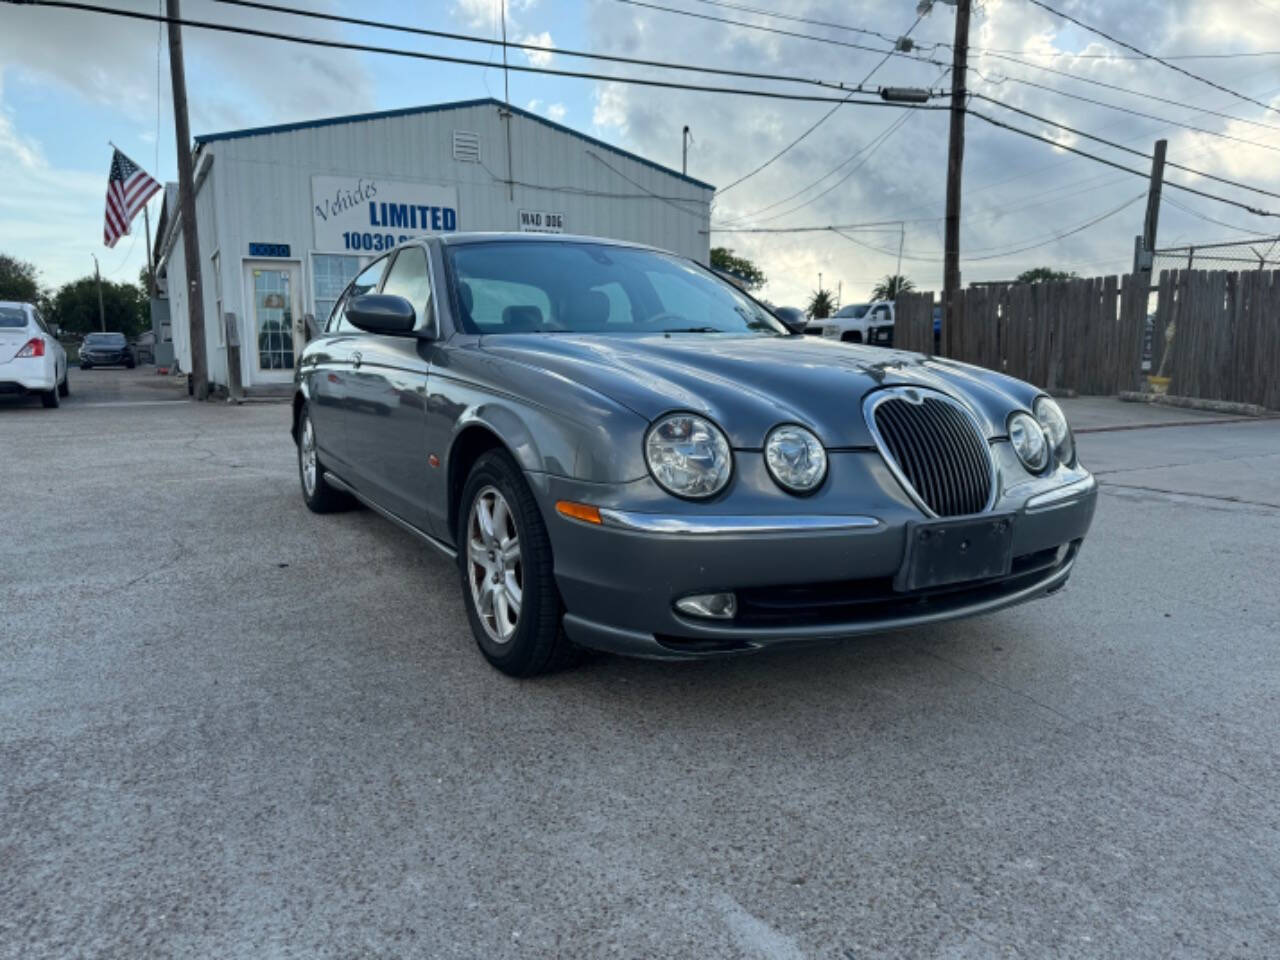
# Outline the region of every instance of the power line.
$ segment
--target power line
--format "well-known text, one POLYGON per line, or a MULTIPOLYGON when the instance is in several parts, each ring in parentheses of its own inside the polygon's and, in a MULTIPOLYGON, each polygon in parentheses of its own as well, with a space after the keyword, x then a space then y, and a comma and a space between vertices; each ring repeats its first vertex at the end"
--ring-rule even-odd
POLYGON ((1206 85, 1212 87, 1239 99, 1272 112, 1280 113, 1280 111, 1261 101, 1240 93, 1212 80, 1190 71, 1118 38, 1073 16, 1058 10, 1041 0, 1026 0, 1030 3, 1048 12, 1131 51, 1163 65, 1168 68, 1206 85))
MULTIPOLYGON (((1051 51, 1037 50, 990 48, 970 48, 974 52, 1028 56, 1055 57, 1069 57, 1073 59, 1092 59, 1108 61, 1151 62, 1153 58, 1143 55, 1125 55, 1112 52, 1091 54, 1056 50, 1051 51)), ((1212 60, 1237 59, 1280 56, 1280 50, 1268 50, 1264 51, 1248 51, 1228 53, 1176 54, 1162 54, 1160 59, 1172 61, 1183 60, 1212 60)), ((936 46, 949 47, 948 43, 940 43, 936 46)))
POLYGON ((895 42, 896 38, 891 37, 881 32, 865 28, 791 14, 775 12, 762 9, 728 2, 724 0, 695 0, 699 3, 794 22, 826 27, 875 37, 890 42, 895 42))
MULTIPOLYGON (((1049 237, 1030 244, 1012 249, 1002 249, 998 252, 980 256, 967 256, 961 258, 962 262, 977 262, 1000 259, 1049 245, 1088 229, 1126 209, 1145 197, 1145 192, 1135 196, 1116 207, 1083 223, 1049 237)), ((854 243, 891 257, 898 255, 896 251, 889 251, 846 235, 839 229, 833 228, 834 232, 854 243)), ((901 253, 902 258, 920 262, 941 263, 944 259, 901 253)))
MULTIPOLYGON (((137 20, 165 22, 195 28, 278 40, 303 45, 389 55, 438 62, 485 67, 493 65, 483 60, 311 37, 296 36, 260 29, 185 18, 175 18, 66 0, 4 0, 10 3, 104 14, 137 20)), ((893 103, 880 100, 861 100, 790 93, 780 91, 699 85, 654 79, 579 71, 559 70, 529 65, 511 64, 509 70, 535 74, 612 82, 707 93, 747 96, 791 101, 866 105, 876 107, 933 110, 947 109, 938 105, 893 103)))
MULTIPOLYGON (((1115 141, 1096 135, 1034 113, 980 93, 971 93, 972 97, 994 104, 1002 108, 1056 127, 1071 133, 1148 160, 1153 158, 1142 151, 1115 141)), ((1168 166, 1211 180, 1270 197, 1280 199, 1280 193, 1257 187, 1190 167, 1173 161, 1167 161, 1168 166)))
POLYGON ((1002 80, 998 81, 988 78, 975 68, 971 68, 987 83, 997 85, 1007 81, 1031 87, 1071 99, 1180 128, 1234 142, 1269 150, 1280 152, 1280 146, 1273 145, 1234 136, 1210 129, 1144 112, 1120 105, 1076 94, 1023 78, 1005 74, 1002 80))
POLYGON ((423 28, 402 24, 296 8, 258 0, 214 0, 222 4, 285 14, 326 21, 488 46, 619 63, 754 79, 806 84, 837 89, 848 89, 847 85, 835 82, 777 74, 709 67, 665 61, 659 61, 513 41, 492 39, 469 34, 423 28))
MULTIPOLYGON (((870 46, 837 39, 745 22, 698 12, 669 7, 643 0, 615 0, 619 2, 634 6, 763 32, 881 54, 885 53, 884 48, 870 46)), ((947 65, 939 61, 935 61, 891 49, 891 55, 919 62, 929 62, 941 67, 947 65)))
MULTIPOLYGON (((1185 102, 1160 96, 1146 91, 1141 91, 1063 70, 1027 61, 1011 55, 996 53, 986 53, 992 58, 1017 64, 1080 82, 1177 107, 1186 107, 1185 102)), ((1232 121, 1280 132, 1280 126, 1206 108, 1197 111, 1232 121)))
MULTIPOLYGON (((1079 155, 1149 180, 1148 173, 1090 153, 1004 122, 978 111, 967 108, 966 112, 992 125, 1050 145, 1058 149, 1079 155)), ((1258 216, 1280 216, 1280 213, 1260 209, 1242 202, 1222 197, 1176 182, 1164 180, 1165 186, 1201 196, 1222 203, 1237 207, 1258 216)))
POLYGON ((1161 201, 1201 220, 1236 231, 1262 237, 1270 237, 1272 234, 1241 227, 1221 221, 1200 212, 1168 196, 1162 196, 1161 201))
MULTIPOLYGON (((830 118, 842 105, 838 104, 828 110, 825 114, 793 140, 764 162, 716 192, 718 197, 763 171, 804 140, 830 118)), ((874 74, 889 58, 893 51, 892 47, 860 83, 858 89, 861 90, 874 74)), ((903 36, 908 36, 922 20, 924 14, 919 14, 903 36)))

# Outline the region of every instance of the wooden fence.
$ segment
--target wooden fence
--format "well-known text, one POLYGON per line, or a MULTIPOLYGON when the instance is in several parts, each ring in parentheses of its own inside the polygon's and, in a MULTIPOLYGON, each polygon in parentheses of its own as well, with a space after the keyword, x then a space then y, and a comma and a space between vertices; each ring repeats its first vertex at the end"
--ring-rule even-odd
POLYGON ((1201 271, 1161 271, 1153 333, 1152 372, 1162 370, 1170 377, 1168 392, 1173 395, 1256 404, 1280 410, 1280 271, 1252 271, 1243 272, 1201 271), (1169 357, 1164 358, 1165 332, 1174 327, 1169 357))
MULTIPOLYGON (((940 354, 1016 376, 1049 390, 1072 390, 1082 394, 1113 394, 1138 387, 1141 377, 1141 357, 1147 294, 1146 280, 1109 277, 1029 284, 1012 284, 971 287, 961 291, 956 324, 943 324, 940 354)), ((925 352, 933 351, 932 314, 934 301, 932 293, 907 294, 899 298, 895 323, 895 346, 925 352)))

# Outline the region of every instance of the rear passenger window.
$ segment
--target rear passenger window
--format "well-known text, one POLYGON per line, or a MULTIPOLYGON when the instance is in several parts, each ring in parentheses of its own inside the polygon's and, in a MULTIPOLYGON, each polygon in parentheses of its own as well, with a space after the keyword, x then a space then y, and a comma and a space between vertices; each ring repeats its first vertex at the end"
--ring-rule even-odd
POLYGON ((0 329, 22 329, 26 327, 28 322, 26 311, 20 308, 6 307, 0 307, 0 329))

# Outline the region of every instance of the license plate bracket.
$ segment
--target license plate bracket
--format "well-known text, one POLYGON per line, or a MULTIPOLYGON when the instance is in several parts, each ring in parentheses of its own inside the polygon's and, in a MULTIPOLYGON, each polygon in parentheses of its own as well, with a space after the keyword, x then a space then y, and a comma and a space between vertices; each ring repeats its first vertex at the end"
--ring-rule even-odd
POLYGON ((1010 514, 997 514, 965 519, 947 519, 909 522, 903 561, 895 578, 893 587, 900 593, 1004 576, 1011 572, 1014 516, 1010 514))

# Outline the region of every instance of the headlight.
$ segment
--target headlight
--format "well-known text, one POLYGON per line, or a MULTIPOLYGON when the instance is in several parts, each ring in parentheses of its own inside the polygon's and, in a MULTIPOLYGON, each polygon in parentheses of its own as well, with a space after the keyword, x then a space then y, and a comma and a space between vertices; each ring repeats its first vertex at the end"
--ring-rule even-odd
POLYGON ((1048 437, 1054 453, 1059 462, 1067 466, 1073 465, 1075 458, 1074 438, 1065 415, 1058 404, 1048 397, 1042 396, 1036 400, 1033 408, 1035 415, 1048 437))
POLYGON ((827 467, 827 460, 824 448, 816 436, 805 428, 795 425, 782 425, 771 430, 765 441, 765 458, 769 472, 778 484, 789 491, 797 493, 807 493, 817 488, 823 481, 827 467))
POLYGON ((679 413, 665 416, 652 425, 645 439, 645 455, 647 464, 656 481, 669 492, 681 497, 704 498, 712 496, 722 490, 730 478, 732 462, 729 444, 723 433, 709 420, 690 414, 679 413))
POLYGON ((1049 459, 1049 444, 1044 430, 1035 418, 1024 412, 1016 412, 1008 420, 1009 437, 1016 453, 1026 468, 1033 473, 1040 473, 1047 466, 1049 459))

